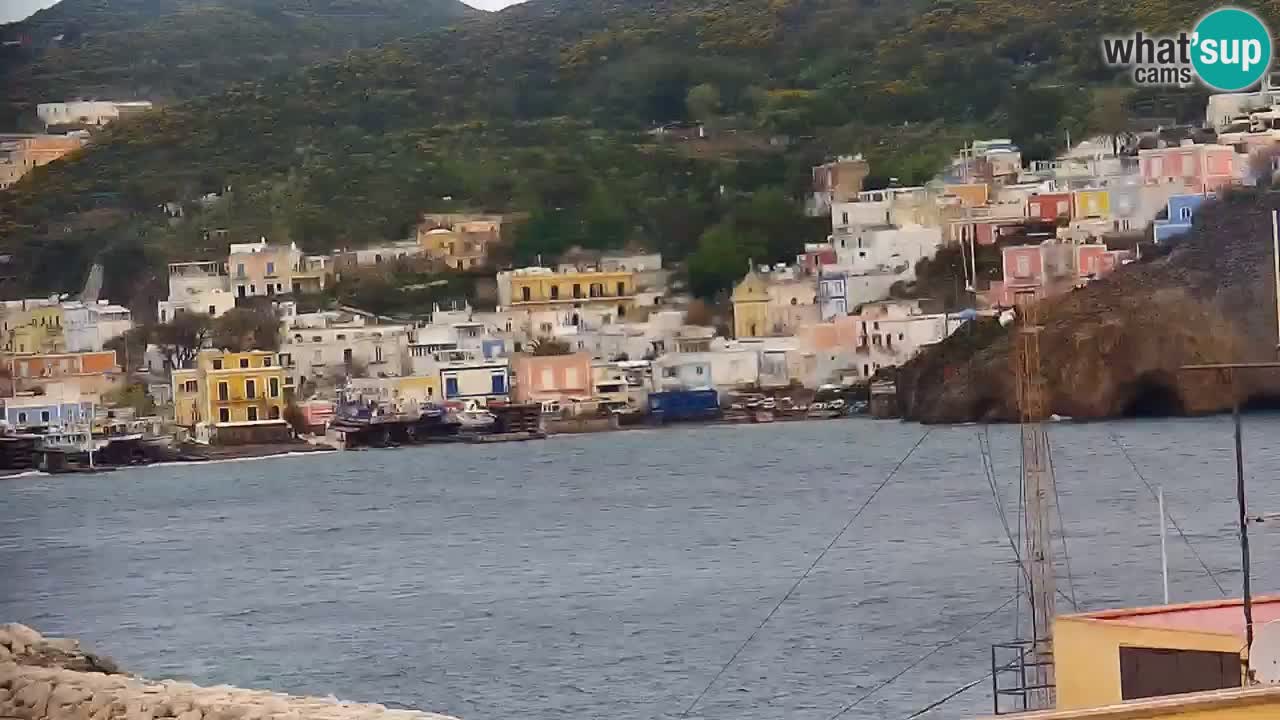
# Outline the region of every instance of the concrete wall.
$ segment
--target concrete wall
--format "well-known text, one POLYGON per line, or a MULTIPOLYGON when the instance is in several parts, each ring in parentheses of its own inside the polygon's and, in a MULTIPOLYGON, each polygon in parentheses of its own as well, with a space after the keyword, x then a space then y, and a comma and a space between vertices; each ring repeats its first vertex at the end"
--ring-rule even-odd
POLYGON ((120 674, 111 662, 81 651, 75 641, 45 638, 21 625, 0 626, 0 718, 23 720, 451 720, 445 716, 409 710, 393 710, 381 705, 348 703, 332 699, 310 698, 222 685, 208 688, 171 680, 157 682, 120 674))

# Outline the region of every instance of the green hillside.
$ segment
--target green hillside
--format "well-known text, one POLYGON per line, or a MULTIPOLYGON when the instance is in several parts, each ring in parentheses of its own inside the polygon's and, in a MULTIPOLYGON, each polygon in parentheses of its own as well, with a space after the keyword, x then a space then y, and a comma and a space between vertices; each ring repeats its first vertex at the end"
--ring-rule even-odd
POLYGON ((0 50, 0 129, 31 121, 34 103, 78 97, 141 99, 169 102, 221 91, 232 83, 256 80, 308 64, 479 14, 457 0, 65 0, 22 21, 0 26, 0 40, 11 42, 0 50))
POLYGON ((745 258, 782 259, 817 230, 793 217, 811 164, 831 151, 868 153, 877 173, 911 182, 926 179, 956 146, 980 133, 1007 134, 1041 157, 1095 122, 1096 89, 1118 80, 1099 62, 1099 37, 1127 28, 1192 21, 1208 4, 1070 0, 1034 4, 1002 0, 532 0, 500 13, 471 18, 444 29, 175 106, 109 130, 93 150, 38 171, 0 198, 0 246, 20 263, 8 292, 74 288, 93 257, 106 258, 111 281, 131 290, 138 275, 170 257, 216 251, 203 232, 221 227, 237 238, 263 234, 317 250, 401 238, 420 212, 462 208, 531 211, 534 217, 515 239, 514 254, 527 258, 577 244, 602 248, 637 242, 666 249, 676 259, 689 256, 694 283, 709 293, 740 271, 745 258), (690 145, 657 143, 642 131, 657 122, 706 119, 722 140, 697 153, 690 145), (185 219, 171 222, 155 209, 170 200, 188 203, 185 219), (232 191, 206 209, 191 201, 229 186, 232 191))

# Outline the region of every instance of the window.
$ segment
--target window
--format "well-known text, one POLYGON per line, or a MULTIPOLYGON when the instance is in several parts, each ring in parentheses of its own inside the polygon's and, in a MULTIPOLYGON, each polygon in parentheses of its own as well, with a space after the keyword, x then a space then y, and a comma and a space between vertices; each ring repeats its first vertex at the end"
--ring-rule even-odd
POLYGON ((272 357, 268 355, 262 358, 262 367, 271 367, 273 363, 272 357))
POLYGON ((625 282, 619 281, 616 286, 617 288, 617 296, 624 296, 627 294, 626 290, 626 286, 625 282))
POLYGON ((268 415, 269 419, 274 420, 279 420, 281 416, 281 412, 279 406, 274 406, 274 405, 269 408, 268 415))
POLYGON ((350 366, 353 361, 353 353, 352 349, 348 348, 343 350, 343 361, 345 365, 350 366))
POLYGON ((1031 275, 1030 258, 1025 255, 1018 255, 1016 262, 1016 270, 1015 274, 1024 277, 1031 275))
POLYGON ((239 366, 241 369, 245 369, 249 368, 250 364, 249 358, 239 358, 239 366))
POLYGON ((898 335, 899 341, 905 340, 904 339, 904 335, 903 333, 899 333, 898 335))
POLYGON ((50 422, 50 412, 46 410, 41 411, 41 422, 46 423, 50 422))
POLYGON ((258 421, 258 408, 255 406, 251 406, 247 408, 247 417, 248 421, 253 422, 258 421))
POLYGON ((1185 221, 1191 221, 1192 211, 1190 207, 1184 207, 1179 209, 1179 214, 1180 218, 1185 221))
POLYGON ((602 297, 604 293, 603 290, 603 284, 599 283, 592 283, 589 290, 590 297, 602 297))
POLYGON ((245 271, 245 266, 243 263, 237 264, 236 278, 244 278, 246 274, 245 271))
POLYGON ((700 376, 704 374, 704 370, 703 366, 698 365, 700 366, 696 366, 695 370, 696 374, 700 376))
POLYGON ((445 380, 445 390, 447 398, 452 398, 460 396, 458 379, 455 377, 447 377, 445 380))
POLYGON ((505 372, 495 372, 491 377, 491 393, 497 395, 506 394, 506 376, 505 372))
POLYGON ((677 377, 677 369, 674 367, 664 367, 663 370, 663 376, 666 377, 673 378, 677 377))
POLYGON ((336 336, 336 340, 341 341, 345 341, 348 337, 344 334, 337 334, 336 336))
POLYGON ((573 298, 582 298, 582 289, 581 284, 577 283, 573 283, 573 298))
POLYGON ((522 300, 526 302, 531 300, 531 289, 528 287, 522 287, 521 292, 522 300))
POLYGON ((225 402, 229 400, 229 384, 224 381, 218 383, 218 399, 225 402))
POLYGON ((249 294, 252 295, 256 295, 256 285, 250 283, 249 288, 249 294))
POLYGON ((208 305, 208 315, 213 316, 217 314, 215 305, 208 305))
POLYGON ((553 300, 559 299, 559 285, 552 285, 550 289, 550 298, 553 300))
POLYGON ((193 380, 188 380, 185 384, 184 388, 185 392, 195 394, 198 390, 198 385, 197 381, 193 380))
POLYGON ((226 407, 219 407, 219 422, 224 423, 230 422, 230 409, 226 407))
POLYGON ((275 267, 274 262, 266 262, 266 275, 275 275, 275 267))
POLYGON ((18 423, 23 424, 27 422, 27 414, 24 412, 18 412, 18 423))
POLYGON ((847 211, 842 212, 842 225, 849 225, 849 216, 847 211))
POLYGON ((280 385, 279 378, 273 377, 269 379, 269 395, 273 398, 278 398, 280 395, 280 385))
POLYGON ((317 335, 318 336, 312 336, 312 342, 322 342, 322 337, 317 335))
POLYGON ((221 358, 216 358, 212 360, 212 368, 215 370, 219 370, 223 369, 223 362, 221 358))
POLYGON ((873 322, 873 329, 875 330, 879 330, 879 322, 877 321, 878 322, 873 322))

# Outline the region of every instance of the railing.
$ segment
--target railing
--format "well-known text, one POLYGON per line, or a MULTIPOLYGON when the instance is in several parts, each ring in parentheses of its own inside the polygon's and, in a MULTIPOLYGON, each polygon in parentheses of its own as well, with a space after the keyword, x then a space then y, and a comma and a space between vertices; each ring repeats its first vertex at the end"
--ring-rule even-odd
POLYGON ((1037 675, 1052 677, 1052 659, 1047 657, 1037 657, 1033 641, 1017 640, 1011 642, 992 645, 991 654, 993 709, 995 715, 1017 713, 1046 708, 1038 707, 1037 697, 1051 694, 1054 689, 1053 684, 1037 683, 1037 675))

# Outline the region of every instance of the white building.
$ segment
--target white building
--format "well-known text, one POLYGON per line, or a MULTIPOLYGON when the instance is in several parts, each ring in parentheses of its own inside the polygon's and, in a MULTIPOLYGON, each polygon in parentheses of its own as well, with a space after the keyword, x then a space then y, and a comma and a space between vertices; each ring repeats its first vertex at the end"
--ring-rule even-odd
POLYGON ((741 347, 722 347, 718 349, 695 352, 671 352, 658 357, 652 363, 652 386, 654 391, 715 389, 722 391, 758 385, 760 381, 761 365, 761 353, 756 349, 741 347))
POLYGON ((856 324, 855 368, 860 363, 863 378, 870 378, 879 368, 899 366, 919 354, 924 348, 942 341, 967 322, 971 314, 923 313, 918 300, 904 301, 888 301, 866 304, 849 318, 856 324))
POLYGON ((214 318, 219 317, 235 307, 235 297, 230 291, 229 281, 220 262, 186 262, 169 264, 169 297, 157 303, 157 316, 160 322, 169 322, 181 312, 204 314, 214 318))
POLYGON ((408 374, 409 325, 370 325, 361 317, 332 312, 297 315, 286 327, 282 340, 280 358, 291 384, 300 385, 303 381, 321 383, 356 376, 379 377, 394 377, 408 374))
MULTIPOLYGON (((133 328, 132 314, 128 308, 105 301, 100 301, 94 304, 87 304, 80 302, 63 303, 63 328, 68 352, 95 352, 102 351, 106 342, 122 335, 133 328)), ((142 358, 136 358, 140 363, 142 358)))
POLYGON ((510 368, 507 358, 485 358, 474 350, 444 350, 435 354, 434 359, 439 368, 441 389, 445 400, 463 403, 473 401, 483 405, 493 402, 507 402, 510 390, 510 368))
POLYGON ((80 124, 78 125, 102 126, 128 115, 150 110, 154 105, 148 101, 74 101, 70 102, 41 103, 37 105, 37 116, 46 126, 80 124))

